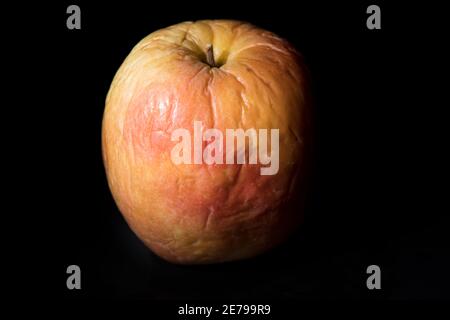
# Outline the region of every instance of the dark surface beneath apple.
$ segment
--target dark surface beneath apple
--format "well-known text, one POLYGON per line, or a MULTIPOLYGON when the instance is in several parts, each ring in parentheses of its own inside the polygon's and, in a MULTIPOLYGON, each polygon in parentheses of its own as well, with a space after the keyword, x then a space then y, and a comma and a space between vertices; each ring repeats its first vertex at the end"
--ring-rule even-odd
POLYGON ((53 92, 42 113, 49 123, 40 128, 46 142, 39 150, 52 160, 38 160, 48 185, 44 233, 46 251, 39 256, 46 269, 46 290, 52 297, 81 298, 124 298, 224 300, 246 298, 255 300, 329 298, 384 299, 448 298, 449 247, 445 242, 444 214, 434 199, 444 196, 429 179, 437 175, 436 169, 426 161, 436 147, 437 141, 425 137, 424 130, 439 135, 440 126, 431 125, 434 106, 443 105, 426 92, 440 90, 430 73, 439 54, 436 46, 442 39, 435 21, 420 26, 411 22, 411 9, 382 4, 382 30, 366 29, 366 7, 372 3, 346 4, 319 3, 298 5, 277 2, 267 5, 260 2, 250 5, 232 3, 148 4, 132 3, 95 5, 82 1, 80 5, 82 12, 82 30, 66 30, 67 3, 46 6, 46 20, 40 30, 33 30, 30 42, 38 44, 42 83, 53 92), (270 252, 248 260, 215 265, 185 266, 171 264, 159 258, 145 247, 129 228, 115 205, 108 187, 101 156, 101 123, 106 93, 116 71, 133 46, 145 35, 180 21, 223 18, 248 21, 288 39, 304 56, 312 77, 312 88, 315 101, 315 147, 313 176, 304 224, 288 241, 270 252), (82 290, 66 289, 66 267, 72 264, 79 265, 82 271, 82 290), (367 267, 374 264, 381 268, 381 290, 367 290, 367 267))

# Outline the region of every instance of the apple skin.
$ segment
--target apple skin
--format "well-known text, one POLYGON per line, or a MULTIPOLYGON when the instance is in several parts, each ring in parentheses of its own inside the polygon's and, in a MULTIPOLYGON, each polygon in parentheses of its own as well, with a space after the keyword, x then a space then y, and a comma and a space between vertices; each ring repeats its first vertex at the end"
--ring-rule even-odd
POLYGON ((274 247, 286 238, 301 222, 303 214, 302 206, 293 206, 292 201, 303 202, 305 191, 304 184, 308 154, 310 111, 307 72, 301 56, 288 42, 269 32, 244 22, 225 20, 206 20, 194 22, 184 22, 152 33, 137 44, 125 60, 115 76, 107 96, 102 127, 102 149, 109 187, 120 211, 133 231, 156 254, 169 261, 182 264, 198 264, 222 262, 252 257, 274 247), (201 121, 206 128, 215 128, 221 130, 238 128, 279 129, 279 170, 277 174, 265 176, 260 174, 260 165, 248 164, 186 164, 176 165, 171 161, 170 152, 176 142, 171 141, 171 132, 179 127, 192 130, 194 121, 201 121), (206 63, 206 49, 212 45, 215 62, 221 67, 212 67, 206 63))

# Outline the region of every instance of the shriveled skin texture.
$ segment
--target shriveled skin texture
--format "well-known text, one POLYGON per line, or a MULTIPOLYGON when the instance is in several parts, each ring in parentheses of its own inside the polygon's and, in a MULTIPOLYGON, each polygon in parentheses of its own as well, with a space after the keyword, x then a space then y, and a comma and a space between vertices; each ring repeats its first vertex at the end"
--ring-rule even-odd
POLYGON ((299 54, 284 40, 271 33, 249 24, 236 21, 214 20, 181 23, 152 33, 137 44, 119 69, 111 85, 106 101, 102 132, 103 156, 109 185, 116 203, 131 228, 143 242, 157 254, 169 261, 186 264, 222 262, 250 257, 267 250, 282 241, 301 220, 302 211, 289 209, 289 202, 303 175, 307 138, 308 108, 306 72, 299 54), (202 121, 204 129, 215 128, 225 133, 225 129, 279 129, 279 172, 274 175, 260 175, 260 164, 173 164, 170 153, 177 141, 171 141, 171 132, 178 128, 187 128, 193 134, 193 121, 202 121), (219 67, 212 67, 205 62, 208 45, 212 45, 214 58, 219 67))

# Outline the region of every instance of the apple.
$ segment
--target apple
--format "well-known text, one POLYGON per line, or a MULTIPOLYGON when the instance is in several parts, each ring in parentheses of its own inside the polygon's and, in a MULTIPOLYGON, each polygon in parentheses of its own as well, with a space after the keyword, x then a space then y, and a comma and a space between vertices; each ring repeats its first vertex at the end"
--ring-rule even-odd
POLYGON ((300 54, 286 41, 274 34, 244 22, 225 20, 205 20, 194 22, 185 22, 151 33, 136 45, 116 73, 107 96, 102 126, 102 142, 103 158, 109 186, 117 205, 133 232, 156 254, 169 261, 182 264, 198 264, 222 262, 252 257, 274 247, 288 237, 302 220, 309 145, 310 105, 306 67, 300 54), (261 169, 276 161, 278 166, 265 175, 261 169), (241 130, 241 144, 227 143, 226 138, 239 140, 237 130, 241 130), (264 162, 263 149, 271 150, 271 159, 268 151, 264 162), (182 160, 174 161, 174 156, 179 151, 182 160), (207 150, 214 161, 207 161, 207 150), (207 147, 214 142, 216 148, 207 147))

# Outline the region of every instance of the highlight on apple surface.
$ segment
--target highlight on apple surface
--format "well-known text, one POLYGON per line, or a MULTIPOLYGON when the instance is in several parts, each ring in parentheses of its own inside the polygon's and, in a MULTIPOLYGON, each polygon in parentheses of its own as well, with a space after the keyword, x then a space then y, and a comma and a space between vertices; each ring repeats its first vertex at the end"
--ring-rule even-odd
POLYGON ((268 150, 268 129, 257 129, 251 128, 244 131, 244 129, 226 129, 224 134, 221 130, 213 128, 203 130, 203 125, 201 121, 194 121, 193 130, 193 141, 191 135, 191 131, 185 128, 179 128, 174 130, 171 135, 171 141, 177 142, 171 151, 171 159, 174 164, 205 164, 209 165, 218 164, 249 164, 254 165, 261 164, 260 175, 274 175, 278 173, 279 167, 279 129, 270 129, 270 156, 268 150))

